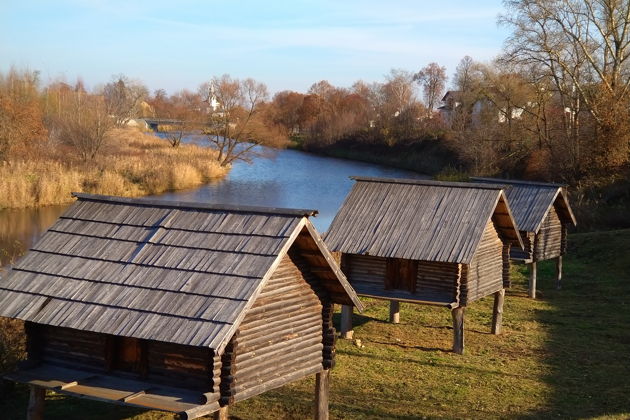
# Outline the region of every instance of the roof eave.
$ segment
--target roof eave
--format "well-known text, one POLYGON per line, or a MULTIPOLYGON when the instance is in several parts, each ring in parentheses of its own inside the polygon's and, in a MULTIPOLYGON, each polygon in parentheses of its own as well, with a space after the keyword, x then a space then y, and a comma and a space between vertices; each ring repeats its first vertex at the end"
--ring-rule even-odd
POLYGON ((319 234, 310 221, 311 220, 307 220, 305 225, 318 248, 328 263, 332 271, 343 288, 347 296, 360 313, 365 309, 357 294, 348 281, 345 275, 341 270, 335 261, 328 248, 319 234))
POLYGON ((133 198, 91 194, 76 192, 72 192, 71 195, 81 200, 89 201, 115 203, 132 205, 184 209, 228 211, 246 213, 253 213, 270 214, 299 217, 308 217, 318 215, 318 210, 310 209, 275 208, 267 207, 220 204, 215 204, 191 202, 170 201, 164 200, 145 198, 133 198))

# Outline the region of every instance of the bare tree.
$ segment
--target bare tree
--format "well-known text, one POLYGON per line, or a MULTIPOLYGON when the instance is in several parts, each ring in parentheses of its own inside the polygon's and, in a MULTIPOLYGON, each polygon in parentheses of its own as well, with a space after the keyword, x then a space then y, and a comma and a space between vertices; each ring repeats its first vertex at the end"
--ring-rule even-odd
POLYGON ((432 62, 420 70, 413 78, 423 87, 423 95, 428 114, 430 118, 444 92, 447 78, 445 67, 441 66, 434 62, 432 62))
POLYGON ((114 120, 114 124, 118 127, 123 127, 133 118, 141 114, 141 103, 148 97, 148 91, 146 87, 139 82, 132 81, 123 75, 114 76, 114 80, 103 87, 103 95, 108 112, 114 120))
POLYGON ((108 113, 108 109, 102 96, 89 94, 82 91, 75 91, 63 96, 59 114, 55 122, 57 135, 62 142, 71 146, 76 150, 83 161, 93 160, 104 145, 110 130, 114 127, 114 122, 108 113))
POLYGON ((630 95, 630 2, 614 0, 566 0, 562 1, 532 0, 525 1, 509 0, 504 2, 509 12, 499 20, 513 29, 513 33, 508 40, 505 59, 522 65, 535 66, 548 77, 564 111, 562 118, 573 144, 573 152, 583 167, 594 164, 602 169, 623 164, 628 161, 628 126, 630 95), (586 117, 595 121, 596 130, 591 141, 587 145, 579 140, 583 137, 580 132, 586 117), (588 146, 587 150, 581 150, 581 146, 588 146))
POLYGON ((38 73, 34 72, 11 69, 7 75, 0 74, 0 161, 8 158, 18 152, 24 154, 35 145, 36 141, 44 139, 46 135, 46 130, 43 125, 41 108, 39 104, 38 73))
MULTIPOLYGON (((268 93, 265 85, 250 78, 244 80, 234 79, 227 75, 212 78, 211 84, 213 95, 219 106, 218 111, 211 111, 211 115, 209 127, 204 129, 205 134, 210 142, 219 152, 218 160, 222 166, 227 166, 237 160, 250 161, 252 156, 256 155, 256 146, 263 145, 275 146, 284 145, 287 137, 283 135, 264 118, 263 110, 268 93)), ((200 87, 200 93, 210 91, 207 83, 200 87)))

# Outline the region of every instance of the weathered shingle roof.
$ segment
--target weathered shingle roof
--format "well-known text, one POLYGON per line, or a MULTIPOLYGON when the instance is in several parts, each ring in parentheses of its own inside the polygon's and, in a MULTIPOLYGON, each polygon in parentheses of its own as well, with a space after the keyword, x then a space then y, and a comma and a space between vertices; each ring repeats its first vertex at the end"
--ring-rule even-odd
POLYGON ((488 221, 494 216, 503 237, 521 246, 521 242, 504 195, 500 187, 484 184, 456 183, 396 179, 354 178, 356 182, 332 223, 325 237, 325 241, 331 250, 346 253, 429 261, 468 263, 474 255, 488 221))
POLYGON ((506 186, 506 193, 515 219, 520 229, 524 231, 537 233, 544 219, 547 215, 551 207, 555 204, 560 218, 565 223, 570 223, 575 225, 576 221, 568 201, 567 195, 563 185, 559 184, 491 178, 472 177, 472 181, 496 185, 502 185, 506 186))
MULTIPOLYGON (((265 280, 302 230, 311 227, 306 217, 315 211, 217 206, 77 194, 79 199, 51 228, 0 284, 0 315, 39 323, 118 335, 220 349, 234 332, 246 309, 265 280)), ((338 277, 347 292, 345 278, 338 277)))

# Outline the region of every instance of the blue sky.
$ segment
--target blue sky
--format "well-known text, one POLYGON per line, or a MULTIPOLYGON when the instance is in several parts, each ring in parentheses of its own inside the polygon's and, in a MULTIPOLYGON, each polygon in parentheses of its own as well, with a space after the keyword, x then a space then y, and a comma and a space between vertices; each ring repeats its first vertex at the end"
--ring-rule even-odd
POLYGON ((237 1, 196 1, 40 0, 10 0, 4 3, 0 17, 0 72, 12 66, 40 71, 44 82, 61 77, 72 83, 79 75, 89 87, 108 82, 114 74, 122 73, 131 78, 142 80, 150 89, 163 88, 172 93, 182 88, 194 89, 212 76, 227 73, 235 77, 252 77, 267 84, 271 92, 287 89, 305 92, 313 82, 325 79, 334 85, 348 87, 356 80, 379 81, 393 68, 416 71, 433 60, 447 67, 450 76, 461 58, 467 54, 480 61, 490 60, 499 53, 507 33, 505 29, 497 26, 496 17, 502 10, 501 0, 461 1, 405 1, 391 0, 369 1, 237 1))

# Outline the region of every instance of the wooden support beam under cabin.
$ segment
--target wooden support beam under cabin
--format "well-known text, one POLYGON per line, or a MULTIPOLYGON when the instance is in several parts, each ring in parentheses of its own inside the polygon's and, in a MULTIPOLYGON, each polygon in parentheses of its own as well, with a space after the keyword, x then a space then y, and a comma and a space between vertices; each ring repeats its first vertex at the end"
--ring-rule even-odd
POLYGON ((492 334, 498 335, 501 334, 502 328, 503 304, 504 306, 505 289, 501 289, 501 290, 494 293, 494 304, 493 311, 492 328, 491 330, 492 334))
POLYGON ((398 324, 400 321, 400 302, 395 300, 391 300, 390 302, 390 306, 389 319, 390 323, 398 324))
POLYGON ((213 417, 214 420, 228 420, 229 416, 228 415, 228 407, 230 406, 224 406, 219 409, 219 410, 214 412, 213 417))
POLYGON ((329 420, 329 402, 330 370, 326 369, 316 374, 315 395, 315 411, 314 420, 329 420))
POLYGON ((353 306, 347 305, 342 305, 341 314, 341 328, 340 335, 342 339, 352 339, 353 336, 352 323, 353 306))
POLYGON ((28 406, 26 420, 43 420, 43 416, 45 397, 45 389, 41 387, 33 385, 30 385, 30 394, 28 406))
POLYGON ((558 256, 556 262, 556 287, 559 291, 561 289, 562 285, 561 280, 562 282, 562 261, 563 257, 562 256, 558 256))
POLYGON ((529 297, 535 299, 536 297, 536 291, 537 269, 537 265, 536 261, 534 261, 529 264, 529 272, 530 276, 529 281, 529 297))
POLYGON ((453 347, 452 351, 457 354, 463 354, 464 350, 464 322, 465 306, 460 306, 451 310, 452 317, 453 323, 453 347))

